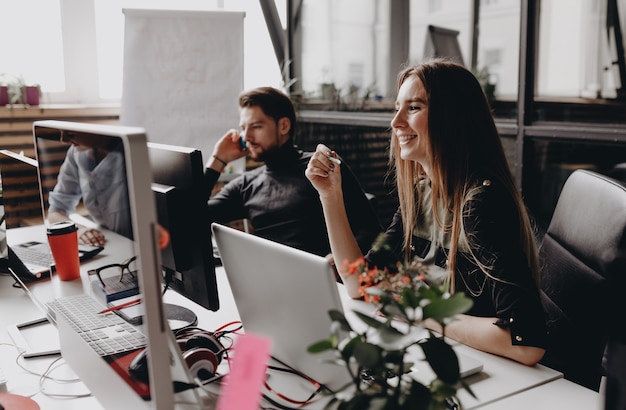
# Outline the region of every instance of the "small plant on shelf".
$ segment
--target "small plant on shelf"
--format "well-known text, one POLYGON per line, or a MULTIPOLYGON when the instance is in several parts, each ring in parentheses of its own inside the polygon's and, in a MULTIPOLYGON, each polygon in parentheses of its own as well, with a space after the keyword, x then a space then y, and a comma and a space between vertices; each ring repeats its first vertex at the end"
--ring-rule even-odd
MULTIPOLYGON (((461 293, 450 294, 446 284, 440 285, 433 283, 429 278, 427 268, 416 260, 409 262, 399 262, 394 266, 382 268, 368 266, 364 259, 343 264, 350 274, 359 275, 362 294, 366 301, 378 305, 379 318, 355 311, 355 315, 366 325, 366 331, 356 332, 342 313, 335 310, 328 312, 332 321, 330 337, 308 346, 309 353, 319 353, 331 350, 337 354, 331 364, 343 366, 350 374, 353 382, 338 392, 333 393, 327 408, 347 409, 421 409, 428 410, 458 408, 457 387, 461 386, 474 396, 469 386, 461 379, 458 359, 453 349, 444 339, 445 325, 457 315, 465 312, 471 308, 473 301, 461 293), (412 362, 408 358, 408 350, 416 346, 422 349, 424 357, 437 377, 429 383, 423 384, 411 375, 412 362), (416 340, 416 334, 423 334, 423 322, 428 318, 439 323, 444 330, 444 335, 436 335, 429 331, 427 337, 416 340)), ((385 246, 379 239, 375 247, 385 246)))
POLYGON ((28 85, 22 76, 11 76, 6 74, 2 74, 0 84, 6 87, 7 99, 5 106, 7 103, 12 110, 16 104, 23 105, 24 109, 30 106, 39 106, 42 95, 41 85, 37 84, 30 84, 28 85))

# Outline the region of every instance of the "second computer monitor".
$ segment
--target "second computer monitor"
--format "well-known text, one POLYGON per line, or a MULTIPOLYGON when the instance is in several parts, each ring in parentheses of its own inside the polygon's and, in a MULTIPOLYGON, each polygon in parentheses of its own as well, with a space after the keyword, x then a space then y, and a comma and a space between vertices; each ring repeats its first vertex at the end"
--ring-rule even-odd
POLYGON ((212 247, 210 224, 207 211, 207 204, 203 181, 204 166, 201 152, 197 149, 163 144, 149 143, 148 146, 154 182, 152 189, 155 194, 159 224, 168 230, 170 235, 170 245, 161 251, 166 284, 187 298, 212 311, 219 310, 219 302, 212 247))

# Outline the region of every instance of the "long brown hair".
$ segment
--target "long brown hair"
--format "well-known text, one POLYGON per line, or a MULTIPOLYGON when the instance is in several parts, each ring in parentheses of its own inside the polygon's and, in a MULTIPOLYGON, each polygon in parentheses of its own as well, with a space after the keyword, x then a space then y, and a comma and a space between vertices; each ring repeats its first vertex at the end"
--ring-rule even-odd
MULTIPOLYGON (((484 171, 507 189, 517 205, 519 214, 521 236, 520 241, 536 281, 538 281, 538 259, 535 238, 530 219, 507 162, 499 135, 487 100, 478 81, 473 74, 462 66, 444 59, 434 59, 419 65, 405 68, 398 75, 397 90, 410 77, 417 76, 423 84, 428 99, 428 125, 429 137, 428 146, 432 163, 430 173, 432 188, 432 206, 435 223, 451 236, 448 262, 449 278, 454 290, 454 279, 459 241, 463 227, 462 208, 472 189, 472 177, 484 171), (450 223, 440 220, 438 209, 446 210, 453 217, 450 223)), ((425 174, 419 162, 401 159, 399 144, 392 128, 390 160, 395 167, 395 175, 403 221, 405 254, 410 255, 413 228, 416 226, 420 203, 419 181, 425 174)), ((488 268, 476 261, 477 265, 489 276, 488 268)))

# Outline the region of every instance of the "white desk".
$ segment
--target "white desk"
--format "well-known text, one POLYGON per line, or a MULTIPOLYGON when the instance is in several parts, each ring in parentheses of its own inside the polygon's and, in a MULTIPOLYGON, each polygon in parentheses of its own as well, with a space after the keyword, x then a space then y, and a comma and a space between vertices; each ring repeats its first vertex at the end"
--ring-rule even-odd
POLYGON ((497 402, 503 398, 517 394, 563 378, 561 373, 541 365, 531 367, 520 364, 511 360, 476 350, 460 344, 455 344, 454 347, 456 351, 477 359, 483 363, 483 371, 466 379, 477 398, 475 399, 464 390, 459 390, 459 397, 466 410, 478 408, 488 403, 497 402))
MULTIPOLYGON (((529 367, 505 358, 482 352, 450 340, 451 344, 456 352, 476 359, 483 363, 483 370, 479 373, 465 379, 476 396, 474 399, 465 389, 458 389, 458 395, 465 410, 474 409, 495 401, 562 378, 562 373, 541 365, 529 367)), ((368 308, 367 303, 350 299, 342 292, 342 300, 345 309, 357 309, 361 311, 368 308)), ((350 317, 346 317, 352 322, 350 317)))
MULTIPOLYGON (((85 293, 91 294, 90 280, 87 274, 88 270, 97 268, 109 263, 119 263, 134 255, 134 250, 132 246, 132 242, 126 238, 112 232, 106 232, 107 242, 104 250, 93 258, 81 263, 81 280, 65 281, 67 282, 60 281, 54 274, 51 280, 46 280, 30 283, 28 288, 35 298, 42 304, 53 300, 59 297, 85 293)), ((30 226, 27 227, 11 229, 7 237, 7 241, 9 245, 31 241, 47 242, 45 227, 41 226, 30 226)))
MULTIPOLYGON (((580 397, 584 397, 587 403, 594 401, 598 394, 568 382, 563 381, 561 373, 540 365, 532 367, 528 367, 504 358, 478 351, 456 343, 453 348, 466 355, 472 356, 482 361, 484 368, 482 372, 467 379, 478 399, 473 398, 463 390, 459 390, 459 395, 465 409, 484 408, 494 409, 505 403, 518 404, 528 406, 535 402, 535 396, 553 396, 559 398, 559 405, 572 408, 580 402, 580 397), (565 396, 560 393, 565 391, 569 393, 565 396)), ((94 397, 71 400, 60 400, 47 397, 38 392, 38 377, 24 375, 22 370, 14 364, 17 350, 3 344, 0 348, 0 363, 9 381, 9 390, 13 389, 12 384, 18 382, 28 387, 35 400, 45 409, 100 408, 94 397)), ((195 311, 198 317, 198 326, 208 330, 214 330, 230 322, 239 320, 235 302, 223 269, 219 267, 216 272, 218 281, 220 308, 217 312, 208 311, 190 302, 172 290, 165 294, 164 301, 189 307, 195 311)), ((23 291, 12 287, 12 277, 1 277, 0 282, 0 309, 13 314, 3 314, 0 321, 3 325, 0 335, 0 342, 11 343, 4 326, 42 317, 42 313, 31 301, 23 291)), ((105 259, 113 258, 117 261, 125 256, 117 253, 111 248, 106 248, 100 257, 81 265, 81 280, 71 284, 63 283, 62 289, 55 288, 55 280, 48 280, 32 284, 29 288, 37 297, 41 296, 46 299, 62 290, 65 295, 68 288, 72 292, 81 292, 89 289, 86 271, 91 267, 101 265, 105 259)), ((340 289, 348 320, 352 309, 373 312, 373 307, 363 302, 350 299, 340 289)), ((48 358, 28 360, 27 365, 46 367, 52 360, 48 358)), ((85 392, 85 388, 79 384, 70 385, 64 393, 68 394, 85 392)), ((63 369, 70 374, 72 369, 63 369)), ((21 394, 26 392, 14 391, 21 394)))
POLYGON ((502 409, 513 410, 526 410, 530 408, 533 410, 551 410, 555 409, 584 410, 604 409, 604 400, 601 394, 576 384, 564 379, 558 379, 548 383, 509 397, 500 400, 482 407, 485 410, 498 410, 502 409))
MULTIPOLYGON (((6 326, 25 322, 42 317, 43 313, 33 303, 23 290, 12 286, 14 282, 13 278, 7 275, 0 275, 0 308, 2 312, 0 316, 0 365, 6 377, 8 392, 24 396, 30 396, 43 410, 54 409, 80 410, 89 409, 97 410, 102 408, 94 397, 78 398, 55 398, 49 397, 42 393, 39 387, 40 377, 58 356, 52 357, 25 359, 20 359, 19 363, 35 374, 28 373, 16 364, 16 360, 19 354, 18 350, 13 346, 13 342, 6 330, 6 326)), ((83 383, 60 383, 50 380, 44 383, 45 391, 49 393, 58 393, 68 395, 80 395, 90 392, 83 383)), ((60 360, 60 368, 51 373, 52 377, 67 380, 76 378, 74 372, 60 360)), ((57 337, 53 332, 52 337, 57 337)), ((37 329, 38 333, 43 329, 37 329)), ((49 334, 47 329, 45 335, 49 334)))

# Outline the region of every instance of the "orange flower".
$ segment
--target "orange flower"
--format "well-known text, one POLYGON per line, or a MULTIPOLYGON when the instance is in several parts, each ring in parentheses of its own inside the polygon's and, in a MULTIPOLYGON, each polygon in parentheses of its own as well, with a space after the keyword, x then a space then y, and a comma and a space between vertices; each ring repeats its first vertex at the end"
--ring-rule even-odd
POLYGON ((396 263, 396 273, 390 273, 388 269, 375 267, 370 268, 364 258, 360 258, 354 261, 343 261, 344 271, 351 275, 355 274, 359 275, 359 293, 366 302, 375 303, 380 302, 380 297, 367 294, 366 290, 371 287, 375 286, 387 291, 399 298, 403 290, 407 288, 415 288, 425 281, 425 273, 427 269, 424 265, 419 262, 415 261, 409 264, 403 264, 401 261, 396 263))

